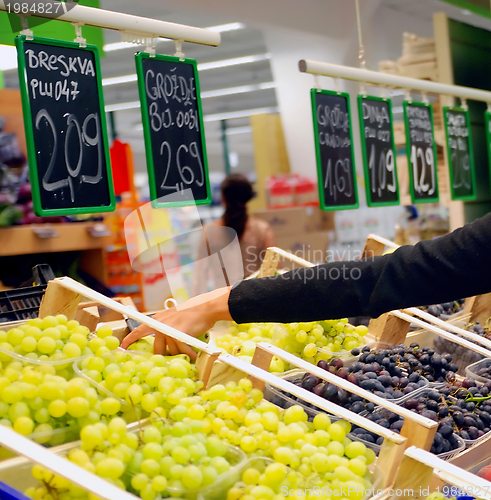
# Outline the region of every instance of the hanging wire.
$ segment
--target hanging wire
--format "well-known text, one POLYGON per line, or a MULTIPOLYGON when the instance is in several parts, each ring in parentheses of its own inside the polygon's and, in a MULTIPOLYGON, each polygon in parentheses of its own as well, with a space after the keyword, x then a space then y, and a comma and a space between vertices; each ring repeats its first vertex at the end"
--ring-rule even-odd
POLYGON ((365 56, 365 49, 363 44, 362 33, 361 17, 360 12, 359 0, 355 0, 356 10, 357 24, 359 44, 359 51, 358 55, 360 67, 365 69, 366 65, 365 56))
MULTIPOLYGON (((365 49, 363 44, 362 33, 361 16, 360 11, 359 0, 355 0, 356 11, 357 25, 359 44, 359 49, 358 56, 360 68, 364 69, 366 68, 365 53, 365 49)), ((365 82, 360 82, 359 89, 359 93, 365 96, 366 94, 365 82)))

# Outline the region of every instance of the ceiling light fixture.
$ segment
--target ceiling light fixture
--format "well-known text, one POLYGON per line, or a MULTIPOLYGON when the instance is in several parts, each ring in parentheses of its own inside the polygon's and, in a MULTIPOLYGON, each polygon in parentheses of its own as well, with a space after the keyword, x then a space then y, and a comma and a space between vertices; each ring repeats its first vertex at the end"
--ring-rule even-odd
POLYGON ((255 84, 233 87, 201 92, 201 97, 204 99, 213 97, 217 97, 251 92, 256 91, 275 88, 276 86, 275 82, 266 82, 264 83, 255 84))
MULTIPOLYGON (((205 29, 219 33, 237 30, 244 29, 245 25, 241 23, 235 22, 221 25, 213 26, 205 28, 205 29)), ((139 44, 128 42, 117 42, 115 43, 111 43, 104 45, 104 52, 110 52, 120 50, 133 47, 141 47, 141 44, 139 44)), ((171 39, 165 39, 163 38, 158 41, 171 41, 171 39)))
POLYGON ((105 111, 108 112, 119 111, 133 109, 140 108, 141 104, 140 101, 132 101, 130 102, 107 105, 105 107, 105 111))
POLYGON ((206 115, 202 118, 204 122, 209 122, 225 120, 233 119, 244 118, 259 114, 264 114, 279 113, 279 107, 265 107, 263 108, 258 108, 246 110, 219 113, 215 114, 206 115))
POLYGON ((127 75, 118 77, 114 77, 102 79, 102 84, 103 86, 107 86, 126 83, 137 81, 137 74, 129 74, 131 75, 127 75))
POLYGON ((266 53, 264 54, 260 54, 240 57, 223 60, 204 63, 199 63, 197 66, 199 71, 203 71, 213 69, 215 69, 232 66, 257 62, 271 59, 271 53, 266 53))

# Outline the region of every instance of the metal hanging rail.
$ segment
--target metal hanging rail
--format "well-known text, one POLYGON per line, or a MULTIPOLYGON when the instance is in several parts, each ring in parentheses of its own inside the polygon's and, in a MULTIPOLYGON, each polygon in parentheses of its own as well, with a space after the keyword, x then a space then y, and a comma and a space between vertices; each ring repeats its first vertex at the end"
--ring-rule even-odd
POLYGON ((362 82, 366 83, 405 89, 411 89, 426 93, 446 95, 490 103, 491 103, 491 92, 472 88, 446 84, 413 78, 394 75, 358 68, 309 60, 299 60, 299 67, 300 72, 362 82))
MULTIPOLYGON (((35 17, 39 17, 90 26, 114 30, 151 38, 165 38, 212 46, 220 46, 221 38, 220 33, 204 29, 158 20, 152 19, 90 7, 76 5, 66 13, 62 15, 36 13, 35 17)), ((5 0, 0 0, 0 11, 8 11, 5 0)))

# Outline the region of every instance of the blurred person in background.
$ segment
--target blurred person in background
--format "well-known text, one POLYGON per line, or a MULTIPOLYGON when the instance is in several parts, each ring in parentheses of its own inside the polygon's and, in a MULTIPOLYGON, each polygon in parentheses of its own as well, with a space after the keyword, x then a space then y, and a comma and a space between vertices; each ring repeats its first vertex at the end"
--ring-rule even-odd
POLYGON ((267 248, 275 245, 273 231, 267 222, 248 215, 247 204, 255 195, 252 184, 243 174, 231 174, 225 178, 221 185, 221 195, 225 210, 222 216, 219 220, 205 226, 203 235, 199 243, 193 277, 191 296, 195 296, 216 288, 233 284, 238 280, 245 278, 259 270, 267 248), (237 237, 240 250, 240 257, 237 249, 235 237, 237 237), (207 259, 208 256, 215 256, 214 260, 207 259), (228 246, 229 250, 221 251, 228 246))

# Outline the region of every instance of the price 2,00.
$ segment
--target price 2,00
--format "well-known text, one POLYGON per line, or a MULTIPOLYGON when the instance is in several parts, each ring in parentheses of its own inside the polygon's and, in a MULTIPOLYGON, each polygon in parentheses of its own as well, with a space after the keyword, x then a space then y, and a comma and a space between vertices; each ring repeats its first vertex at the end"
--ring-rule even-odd
POLYGON ((369 164, 371 191, 373 193, 377 193, 378 197, 382 197, 384 191, 386 190, 394 194, 397 190, 395 171, 394 152, 390 149, 381 151, 378 162, 376 162, 376 149, 374 144, 372 144, 370 153, 369 164))
POLYGON ((436 184, 434 164, 434 156, 433 149, 430 147, 423 149, 423 148, 412 145, 411 150, 411 160, 413 175, 414 190, 417 194, 430 196, 434 194, 436 190, 436 184), (427 182, 427 168, 429 168, 431 173, 431 178, 430 182, 427 182))

